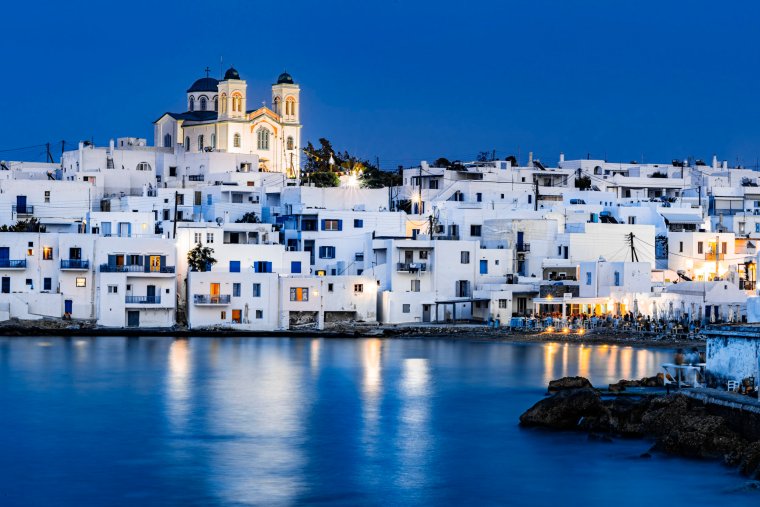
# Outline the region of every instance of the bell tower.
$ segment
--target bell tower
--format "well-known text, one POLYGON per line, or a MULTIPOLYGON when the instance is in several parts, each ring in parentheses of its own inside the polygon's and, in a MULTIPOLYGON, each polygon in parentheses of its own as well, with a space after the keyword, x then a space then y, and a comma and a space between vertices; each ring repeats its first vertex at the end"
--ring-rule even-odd
POLYGON ((245 80, 242 80, 238 72, 234 67, 230 67, 225 73, 223 80, 218 83, 218 94, 219 106, 218 117, 220 120, 229 119, 241 119, 245 118, 246 112, 246 93, 247 85, 245 80))

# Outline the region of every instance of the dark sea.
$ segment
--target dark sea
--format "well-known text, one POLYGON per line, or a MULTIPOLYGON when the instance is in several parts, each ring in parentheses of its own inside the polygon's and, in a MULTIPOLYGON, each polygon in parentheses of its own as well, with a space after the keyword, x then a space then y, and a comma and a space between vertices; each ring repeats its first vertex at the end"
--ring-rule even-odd
POLYGON ((449 340, 168 338, 13 338, 0 338, 0 506, 406 506, 648 506, 760 506, 760 492, 735 471, 715 462, 693 461, 656 454, 648 460, 640 457, 652 444, 641 440, 595 441, 584 435, 519 428, 518 416, 544 395, 548 380, 567 375, 584 375, 596 385, 656 374, 661 363, 672 360, 673 351, 621 346, 488 343, 449 340))

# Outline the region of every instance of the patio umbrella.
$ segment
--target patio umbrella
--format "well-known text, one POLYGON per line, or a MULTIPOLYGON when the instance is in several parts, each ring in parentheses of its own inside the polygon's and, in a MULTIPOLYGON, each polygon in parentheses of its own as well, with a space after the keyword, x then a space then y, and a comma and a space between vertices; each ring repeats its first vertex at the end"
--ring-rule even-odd
POLYGON ((657 320, 658 316, 658 308, 656 303, 652 303, 652 316, 653 320, 657 320))
POLYGON ((637 318, 639 313, 638 304, 638 300, 636 299, 634 299, 633 304, 633 313, 635 318, 637 318))
POLYGON ((734 309, 733 305, 729 305, 728 316, 728 322, 734 322, 734 309))
POLYGON ((249 307, 248 303, 246 303, 244 309, 244 322, 248 323, 249 321, 249 307))

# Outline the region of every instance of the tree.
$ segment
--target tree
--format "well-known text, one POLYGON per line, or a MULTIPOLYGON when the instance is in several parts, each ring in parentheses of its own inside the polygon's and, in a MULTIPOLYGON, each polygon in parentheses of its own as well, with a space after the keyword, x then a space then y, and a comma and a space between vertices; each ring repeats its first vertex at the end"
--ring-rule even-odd
POLYGON ((476 160, 479 162, 486 162, 491 160, 491 153, 487 151, 482 151, 478 153, 476 160))
POLYGON ((591 179, 590 177, 586 175, 587 176, 576 177, 575 182, 575 187, 581 190, 587 190, 591 188, 591 179))
POLYGON ((512 167, 518 167, 518 163, 517 158, 513 155, 508 155, 505 160, 510 162, 512 167))
POLYGON ((336 187, 340 185, 340 180, 338 176, 335 172, 327 171, 317 171, 319 172, 308 173, 305 178, 307 183, 310 183, 319 188, 330 187, 336 187))
POLYGON ((0 232, 45 232, 46 228, 35 218, 32 218, 28 220, 19 220, 15 225, 9 226, 5 224, 0 227, 0 232))
POLYGON ((399 172, 391 171, 385 171, 375 167, 370 166, 365 168, 361 177, 361 181, 362 187, 369 188, 379 188, 397 186, 401 185, 402 181, 402 177, 399 172))
POLYGON ((188 252, 187 258, 190 271, 198 272, 205 272, 210 270, 211 266, 217 262, 217 261, 212 255, 214 251, 213 248, 205 247, 198 243, 193 249, 188 252))
POLYGON ((250 224, 260 223, 260 219, 259 218, 255 212, 251 211, 252 212, 247 212, 240 218, 235 221, 235 223, 252 223, 250 224))
POLYGON ((449 168, 451 165, 451 163, 447 158, 443 157, 438 157, 433 164, 434 167, 445 168, 449 168))

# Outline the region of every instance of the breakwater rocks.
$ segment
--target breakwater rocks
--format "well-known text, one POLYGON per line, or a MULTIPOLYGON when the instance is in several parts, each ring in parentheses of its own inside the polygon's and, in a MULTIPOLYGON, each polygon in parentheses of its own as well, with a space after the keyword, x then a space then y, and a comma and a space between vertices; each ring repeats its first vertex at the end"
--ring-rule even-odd
MULTIPOLYGON (((540 401, 520 416, 520 425, 527 427, 540 427, 561 430, 585 431, 595 438, 608 439, 614 436, 652 438, 655 442, 652 450, 690 458, 718 459, 730 466, 738 467, 741 473, 760 481, 760 439, 757 433, 760 429, 760 416, 756 412, 739 410, 716 403, 710 403, 682 393, 666 395, 605 395, 593 388, 587 379, 580 377, 570 377, 551 382, 550 389, 554 394, 540 401)), ((638 385, 656 382, 657 377, 634 382, 638 385)))

